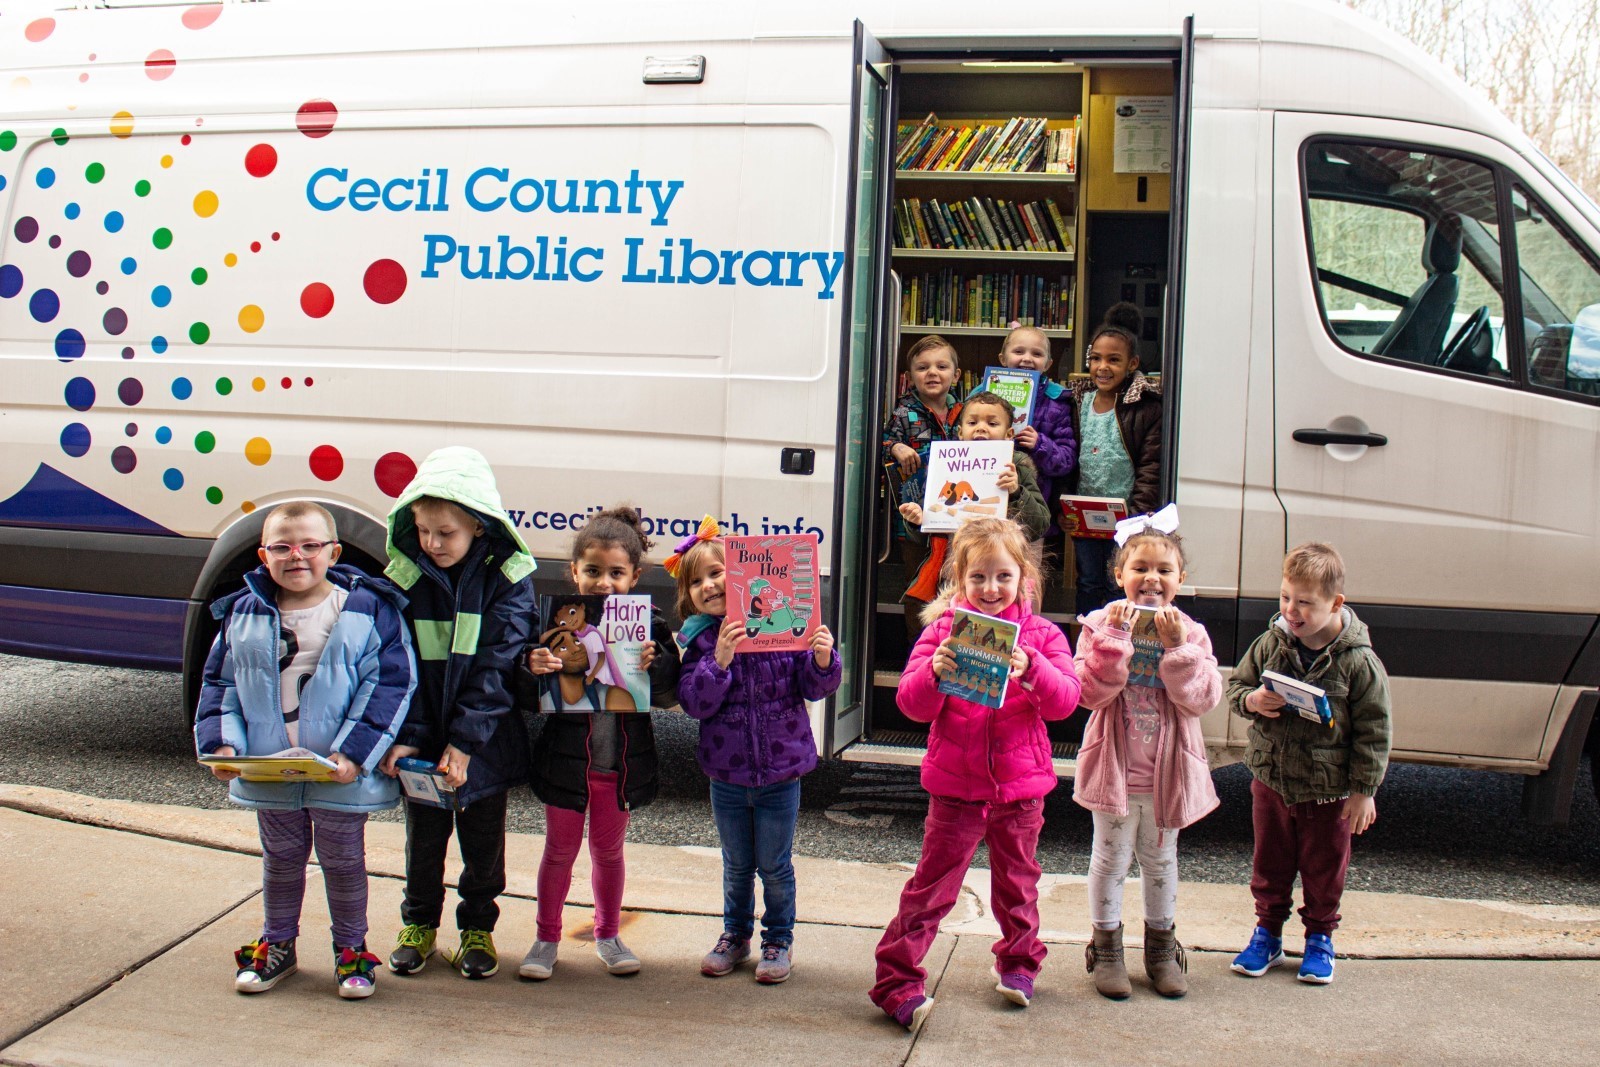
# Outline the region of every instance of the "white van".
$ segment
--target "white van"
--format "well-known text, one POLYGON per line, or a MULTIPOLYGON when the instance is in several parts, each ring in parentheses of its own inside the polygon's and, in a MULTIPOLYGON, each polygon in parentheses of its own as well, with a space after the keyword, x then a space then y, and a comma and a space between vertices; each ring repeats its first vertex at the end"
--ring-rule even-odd
MULTIPOLYGON (((707 511, 740 532, 817 531, 829 562, 827 600, 847 669, 842 690, 817 723, 829 755, 915 761, 924 736, 887 699, 904 651, 877 442, 904 348, 923 332, 950 336, 969 371, 991 361, 1012 317, 1047 325, 1061 377, 1079 369, 1086 333, 1117 300, 1140 308, 1143 364, 1164 382, 1167 495, 1179 502, 1194 561, 1186 603, 1229 663, 1273 613, 1284 548, 1309 537, 1334 541, 1349 562, 1348 589, 1393 677, 1396 758, 1526 774, 1529 817, 1564 822, 1600 686, 1599 387, 1593 319, 1600 315, 1600 213, 1515 129, 1413 48, 1331 3, 1080 4, 614 4, 583 10, 520 4, 270 3, 12 12, 0 78, 0 651, 196 672, 209 634, 204 604, 251 566, 264 507, 310 495, 338 512, 348 561, 382 558, 382 516, 422 455, 443 444, 472 444, 490 457, 509 510, 541 559, 560 560, 587 513, 621 500, 640 507, 663 553, 707 511), (961 135, 1003 137, 1025 119, 1050 143, 1050 158, 1017 143, 1002 170, 959 169, 961 135), (999 248, 915 224, 973 221, 972 209, 1021 224, 999 248), (954 146, 897 171, 897 140, 925 125, 954 146)), ((1204 720, 1216 762, 1239 758, 1245 725, 1217 708, 1204 720)), ((1046 608, 1070 620, 1058 581, 1046 608)))

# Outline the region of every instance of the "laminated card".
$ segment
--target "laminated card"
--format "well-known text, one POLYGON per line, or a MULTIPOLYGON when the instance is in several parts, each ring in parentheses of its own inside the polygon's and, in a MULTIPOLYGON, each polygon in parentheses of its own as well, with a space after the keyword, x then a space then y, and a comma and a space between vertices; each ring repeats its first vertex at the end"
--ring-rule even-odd
POLYGON ((726 538, 726 601, 729 613, 736 613, 744 619, 746 636, 736 647, 735 652, 797 650, 808 649, 812 635, 820 624, 818 609, 818 537, 806 535, 735 536, 726 538))
POLYGON ((1012 405, 1014 416, 1013 429, 1020 430, 1031 423, 1037 395, 1041 385, 1041 374, 1037 371, 1019 368, 991 367, 986 372, 979 389, 993 392, 1012 405))
POLYGON ((539 676, 541 687, 539 710, 543 713, 568 713, 649 711, 651 698, 648 672, 640 665, 644 648, 651 643, 651 597, 631 594, 595 595, 567 594, 541 597, 539 645, 553 652, 563 665, 558 672, 539 676))
POLYGON ((953 532, 965 520, 979 517, 1006 518, 1008 493, 998 487, 998 479, 1005 465, 1013 460, 1013 442, 1006 441, 940 441, 931 444, 923 506, 922 532, 953 532))
POLYGON ((997 709, 1002 705, 1008 684, 1012 653, 1017 643, 1019 628, 1016 623, 964 609, 955 609, 949 639, 954 647, 956 666, 954 672, 941 678, 938 687, 940 692, 997 709))

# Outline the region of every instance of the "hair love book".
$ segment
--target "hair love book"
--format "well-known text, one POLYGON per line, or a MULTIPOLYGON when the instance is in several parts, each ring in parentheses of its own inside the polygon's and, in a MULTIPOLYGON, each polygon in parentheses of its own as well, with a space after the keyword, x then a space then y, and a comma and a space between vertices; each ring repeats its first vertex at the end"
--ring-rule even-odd
POLYGON ((1011 621, 957 608, 953 612, 953 621, 948 640, 952 643, 956 664, 954 671, 940 678, 938 688, 940 692, 998 709, 1003 703, 1010 675, 1011 659, 1019 636, 1019 625, 1011 621))
POLYGON ((981 517, 1006 518, 1008 493, 999 487, 998 480, 1004 468, 1013 459, 1013 441, 939 441, 931 444, 923 506, 922 532, 952 532, 966 519, 981 517))
POLYGON ((633 712, 650 710, 651 693, 648 672, 642 665, 643 651, 652 641, 651 597, 631 594, 594 595, 568 594, 541 597, 539 645, 551 651, 562 664, 555 673, 538 676, 541 684, 539 710, 543 713, 633 712))
POLYGON ((745 636, 736 647, 735 652, 805 650, 819 624, 817 562, 819 540, 814 534, 797 535, 737 536, 725 538, 726 598, 729 612, 745 620, 745 636))

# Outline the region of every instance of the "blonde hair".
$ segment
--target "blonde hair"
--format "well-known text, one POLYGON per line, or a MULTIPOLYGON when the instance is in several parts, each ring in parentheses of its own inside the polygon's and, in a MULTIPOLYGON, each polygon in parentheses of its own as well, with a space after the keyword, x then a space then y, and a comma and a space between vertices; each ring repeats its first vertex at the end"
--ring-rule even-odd
POLYGON ((1036 333, 1043 344, 1046 360, 1052 363, 1054 362, 1054 355, 1049 337, 1042 329, 1036 326, 1020 325, 1011 329, 1002 341, 1000 352, 1004 353, 1013 337, 1020 333, 1036 333))
POLYGON ((1322 595, 1330 598, 1343 594, 1345 575, 1344 561, 1336 549, 1330 544, 1312 541, 1303 543, 1291 549, 1285 557, 1283 567, 1283 577, 1288 580, 1307 585, 1317 590, 1322 595))
POLYGON ((698 578, 702 559, 710 557, 720 562, 725 561, 725 550, 721 537, 696 542, 683 554, 676 577, 677 592, 675 606, 679 618, 685 620, 698 613, 693 603, 690 590, 698 578))
POLYGON ((1037 610, 1043 582, 1038 548, 1031 544, 1020 526, 1012 520, 995 518, 978 518, 967 521, 953 535, 941 573, 941 586, 937 598, 928 605, 922 616, 924 624, 931 624, 945 612, 960 589, 966 571, 975 561, 1002 551, 1016 561, 1021 571, 1020 592, 1037 610))
POLYGON ((316 502, 304 500, 288 501, 275 507, 266 516, 261 529, 261 546, 267 545, 267 532, 274 522, 295 519, 313 515, 320 517, 326 525, 330 541, 338 541, 338 536, 335 518, 326 508, 316 502))
POLYGON ((469 509, 453 501, 431 496, 420 496, 409 505, 414 520, 420 511, 432 511, 436 513, 440 511, 457 513, 464 525, 471 524, 476 531, 474 536, 481 536, 487 532, 483 521, 469 509))

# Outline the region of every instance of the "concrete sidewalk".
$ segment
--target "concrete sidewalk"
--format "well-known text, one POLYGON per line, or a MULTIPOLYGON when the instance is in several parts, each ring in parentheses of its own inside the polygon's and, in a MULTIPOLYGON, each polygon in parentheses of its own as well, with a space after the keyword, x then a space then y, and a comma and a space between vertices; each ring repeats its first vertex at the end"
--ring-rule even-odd
MULTIPOLYGON (((907 870, 797 857, 800 897, 794 977, 782 987, 759 987, 746 968, 723 980, 701 978, 696 963, 720 930, 720 858, 713 849, 630 845, 624 936, 646 965, 637 977, 609 977, 594 956, 589 910, 570 905, 557 975, 543 984, 517 980, 514 967, 532 939, 534 877, 543 840, 530 834, 508 836, 510 884, 497 933, 503 973, 471 984, 436 963, 412 979, 383 974, 371 1002, 345 1003, 335 996, 320 880, 312 872, 300 942, 301 972, 264 997, 244 998, 231 991, 232 949, 258 935, 260 922, 258 845, 252 814, 105 801, 51 790, 0 785, 0 1062, 28 1064, 296 1063, 312 1057, 367 1063, 523 1062, 544 1056, 559 1064, 740 1062, 816 1064, 1144 1063, 1592 1063, 1600 1054, 1600 911, 1348 893, 1337 983, 1305 987, 1285 968, 1253 982, 1231 974, 1226 964, 1251 924, 1247 888, 1184 883, 1180 893, 1180 936, 1190 948, 1191 996, 1171 1003, 1154 996, 1137 973, 1134 998, 1118 1004, 1095 996, 1080 962, 1088 925, 1082 877, 1047 875, 1042 890, 1043 927, 1052 950, 1031 1009, 1015 1009, 993 993, 986 871, 969 871, 968 889, 927 961, 938 1006, 915 1042, 882 1016, 864 998, 872 979, 872 952, 907 870)), ((385 956, 398 922, 404 827, 383 822, 369 826, 372 948, 385 956)), ((580 858, 572 900, 588 903, 588 871, 580 858)), ((1138 915, 1138 883, 1130 883, 1129 914, 1138 915)))

